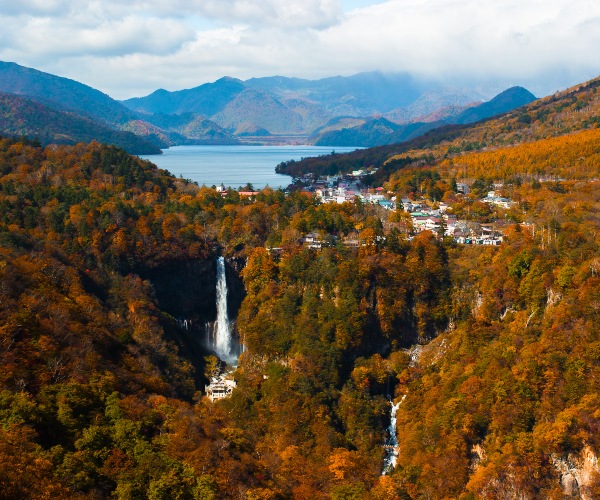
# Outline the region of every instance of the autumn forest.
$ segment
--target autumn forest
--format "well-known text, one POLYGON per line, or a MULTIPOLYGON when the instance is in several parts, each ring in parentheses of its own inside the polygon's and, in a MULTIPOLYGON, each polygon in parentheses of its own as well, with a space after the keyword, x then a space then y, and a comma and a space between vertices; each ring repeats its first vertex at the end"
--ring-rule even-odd
POLYGON ((224 194, 177 177, 116 147, 96 142, 44 147, 30 139, 0 137, 0 498, 237 499, 464 499, 600 498, 600 243, 600 82, 595 80, 488 121, 436 130, 407 143, 280 165, 294 175, 317 175, 371 168, 367 183, 401 199, 424 198, 432 207, 446 201, 455 215, 478 224, 496 224, 504 232, 501 246, 462 245, 438 232, 415 232, 403 212, 360 202, 323 204, 298 184, 290 191, 266 189, 249 198, 231 189, 224 194), (214 262, 220 254, 226 258, 232 290, 236 287, 236 326, 245 346, 234 374, 237 384, 230 398, 211 403, 202 392, 215 364, 196 331, 180 327, 181 316, 207 321, 214 319, 214 262), (403 401, 397 410, 398 458, 396 467, 382 476, 386 430, 390 422, 390 401, 403 401), (491 188, 515 202, 508 208, 490 208, 479 200, 491 188), (301 243, 306 233, 316 232, 327 243, 318 249, 301 243), (470 184, 471 194, 459 193, 456 182, 470 184), (191 302, 172 299, 183 287, 191 302))

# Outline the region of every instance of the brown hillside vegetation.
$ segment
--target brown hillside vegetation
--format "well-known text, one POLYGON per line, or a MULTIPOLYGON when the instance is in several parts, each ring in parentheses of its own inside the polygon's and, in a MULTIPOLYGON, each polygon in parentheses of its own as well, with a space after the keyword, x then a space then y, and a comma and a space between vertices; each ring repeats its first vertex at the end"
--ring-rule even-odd
MULTIPOLYGON (((434 498, 456 497, 468 490, 478 498, 513 498, 517 493, 524 498, 561 498, 557 462, 574 459, 590 447, 597 456, 600 425, 598 370, 600 366, 597 350, 600 328, 598 235, 600 191, 597 183, 572 185, 569 194, 540 193, 528 186, 521 188, 522 195, 537 211, 537 229, 518 226, 510 233, 508 242, 500 251, 466 247, 450 257, 454 266, 454 294, 465 320, 456 322, 456 328, 440 336, 425 349, 418 364, 400 375, 400 392, 408 395, 400 409, 398 429, 402 441, 398 472, 412 498, 421 498, 425 493, 434 498)), ((600 484, 598 477, 579 487, 586 498, 596 498, 600 484)))
POLYGON ((392 191, 406 192, 407 179, 412 178, 417 173, 424 178, 425 171, 433 169, 441 176, 437 186, 445 191, 450 188, 448 182, 441 181, 441 177, 448 181, 453 178, 470 180, 479 179, 513 182, 517 179, 522 180, 540 179, 555 180, 596 180, 600 178, 600 129, 592 129, 513 146, 493 148, 482 152, 470 152, 448 156, 442 160, 434 167, 410 167, 392 174, 386 186, 392 191))
POLYGON ((439 172, 450 177, 486 177, 496 179, 508 179, 518 176, 533 177, 551 176, 555 178, 574 179, 600 179, 600 128, 584 131, 523 144, 516 146, 495 149, 491 151, 464 154, 443 160, 439 166, 439 172))
MULTIPOLYGON (((416 235, 400 232, 401 215, 367 203, 320 204, 310 193, 263 190, 252 200, 231 191, 224 195, 177 178, 119 149, 95 144, 43 148, 29 141, 0 140, 0 498, 239 499, 400 499, 595 498, 600 496, 600 251, 600 195, 597 121, 588 110, 597 103, 597 82, 541 103, 539 110, 568 102, 556 115, 521 120, 509 114, 487 130, 485 151, 449 151, 457 136, 449 137, 394 174, 387 185, 396 192, 452 201, 452 211, 474 224, 483 221, 504 226, 502 246, 461 245, 426 231, 416 235), (207 353, 161 302, 161 277, 178 265, 208 269, 219 253, 238 266, 246 291, 237 322, 247 348, 234 375, 238 384, 231 397, 211 404, 203 395, 207 353), (398 416, 398 467, 381 477, 391 399, 401 401, 398 416), (504 180, 497 190, 515 202, 506 209, 491 208, 479 200, 496 180, 504 180), (459 195, 453 185, 460 176, 474 179, 471 195, 459 195), (304 246, 299 239, 312 230, 324 241, 322 249, 304 246), (502 132, 512 119, 524 127, 502 132)), ((210 287, 199 272, 188 279, 210 287)), ((477 128, 483 141, 485 124, 477 128)))
POLYGON ((349 173, 353 170, 375 168, 379 170, 368 181, 376 185, 381 185, 396 171, 408 165, 434 164, 448 157, 467 152, 481 151, 561 136, 587 129, 594 129, 600 126, 600 77, 590 81, 536 101, 495 118, 466 126, 447 126, 429 132, 410 141, 357 151, 346 154, 337 154, 305 159, 299 162, 291 161, 277 167, 279 172, 298 177, 308 173, 323 174, 349 173))
POLYGON ((429 155, 437 159, 463 152, 484 151, 490 148, 501 147, 546 139, 600 126, 600 78, 538 100, 530 104, 499 117, 469 126, 447 136, 443 135, 431 146, 411 148, 399 155, 391 155, 387 161, 405 157, 417 157, 429 155))

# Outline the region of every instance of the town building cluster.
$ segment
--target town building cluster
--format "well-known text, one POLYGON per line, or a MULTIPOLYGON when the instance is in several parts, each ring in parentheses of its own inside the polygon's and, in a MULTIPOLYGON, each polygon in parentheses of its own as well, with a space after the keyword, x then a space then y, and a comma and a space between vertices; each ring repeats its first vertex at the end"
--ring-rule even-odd
MULTIPOLYGON (((410 231, 411 235, 424 231, 430 231, 440 236, 451 237, 459 244, 500 245, 502 241, 502 232, 492 224, 484 224, 460 219, 448 212, 452 208, 444 203, 431 204, 423 200, 415 200, 407 198, 398 199, 381 187, 373 189, 362 187, 361 178, 366 172, 356 171, 349 175, 327 176, 313 182, 309 177, 301 180, 308 185, 307 190, 313 192, 322 203, 354 203, 358 200, 363 203, 369 203, 391 211, 401 210, 410 216, 410 231)), ((479 201, 507 209, 515 203, 510 200, 497 195, 496 191, 491 191, 479 201)), ((309 233, 304 236, 303 243, 312 248, 321 248, 329 243, 317 233, 309 233)), ((470 186, 465 183, 459 183, 456 190, 462 194, 470 194, 470 186)), ((343 242, 349 246, 361 246, 359 239, 348 239, 343 242)))

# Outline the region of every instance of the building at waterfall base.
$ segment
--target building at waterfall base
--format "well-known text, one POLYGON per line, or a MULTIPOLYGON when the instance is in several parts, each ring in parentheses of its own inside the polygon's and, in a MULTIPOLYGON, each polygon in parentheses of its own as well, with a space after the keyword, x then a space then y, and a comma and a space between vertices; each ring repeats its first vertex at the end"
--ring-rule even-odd
POLYGON ((217 400, 225 398, 230 397, 233 391, 237 384, 234 380, 228 379, 221 377, 212 378, 210 384, 205 386, 205 392, 208 398, 213 402, 217 400))

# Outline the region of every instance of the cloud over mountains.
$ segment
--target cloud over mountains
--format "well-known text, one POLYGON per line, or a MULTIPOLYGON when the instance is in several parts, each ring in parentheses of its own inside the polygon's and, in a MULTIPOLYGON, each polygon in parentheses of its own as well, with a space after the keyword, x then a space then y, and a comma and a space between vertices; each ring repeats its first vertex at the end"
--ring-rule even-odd
POLYGON ((596 75, 600 66, 600 3, 584 0, 454 0, 419 0, 357 1, 347 0, 135 0, 127 3, 115 0, 76 2, 72 0, 25 0, 0 4, 0 21, 4 27, 0 36, 0 59, 33 66, 85 82, 119 98, 145 94, 159 87, 174 89, 190 87, 228 75, 240 78, 278 74, 312 78, 374 70, 403 71, 428 78, 526 83, 540 95, 596 75), (547 88, 535 88, 535 80, 547 88))

